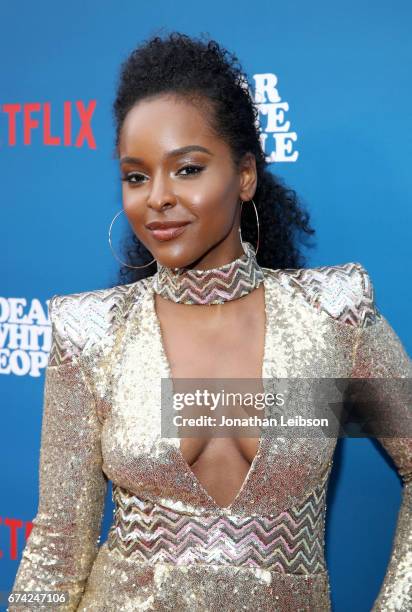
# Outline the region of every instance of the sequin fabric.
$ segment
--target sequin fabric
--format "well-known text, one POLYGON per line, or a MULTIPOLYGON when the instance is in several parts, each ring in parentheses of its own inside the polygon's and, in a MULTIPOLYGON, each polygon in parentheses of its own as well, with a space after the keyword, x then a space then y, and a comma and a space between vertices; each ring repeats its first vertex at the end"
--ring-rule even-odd
MULTIPOLYGON (((324 557, 325 499, 337 439, 327 437, 264 436, 240 490, 230 505, 221 508, 205 489, 185 461, 179 449, 179 440, 160 437, 161 378, 171 377, 154 304, 153 276, 132 284, 68 295, 55 295, 49 303, 54 337, 45 379, 41 445, 39 507, 12 589, 67 591, 71 601, 57 609, 106 612, 142 610, 212 612, 220 611, 322 612, 331 610, 329 579, 324 557), (108 540, 99 546, 99 533, 108 478, 112 481, 115 510, 108 540)), ((397 335, 377 307, 370 277, 361 264, 351 262, 339 265, 297 270, 272 270, 264 268, 266 328, 262 378, 408 378, 412 376, 412 363, 397 335)), ((372 611, 412 610, 412 438, 378 438, 393 460, 404 485, 397 526, 387 571, 372 611)), ((391 418, 410 426, 412 398, 383 394, 375 400, 390 409, 391 418)), ((297 398, 296 409, 302 414, 314 401, 309 387, 304 404, 297 398)), ((29 609, 10 605, 9 611, 29 609)))
POLYGON ((110 550, 118 549, 124 556, 154 564, 158 561, 184 565, 199 563, 239 566, 248 566, 286 573, 311 574, 325 571, 325 561, 321 544, 324 528, 324 482, 329 474, 326 470, 324 479, 303 503, 277 515, 238 516, 234 514, 221 515, 211 512, 201 516, 178 511, 140 498, 117 486, 112 490, 115 503, 115 521, 108 535, 108 546, 110 550))
POLYGON ((262 268, 258 265, 254 248, 249 242, 243 242, 244 254, 231 262, 219 267, 205 270, 182 268, 169 268, 158 264, 158 268, 153 280, 153 287, 154 291, 165 298, 177 303, 196 304, 222 304, 228 301, 242 297, 258 287, 265 280, 262 268))

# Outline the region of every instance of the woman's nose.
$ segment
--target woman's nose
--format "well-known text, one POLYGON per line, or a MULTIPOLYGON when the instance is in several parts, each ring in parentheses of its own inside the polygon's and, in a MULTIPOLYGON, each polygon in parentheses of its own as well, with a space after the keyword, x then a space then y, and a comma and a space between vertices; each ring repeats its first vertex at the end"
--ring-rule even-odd
POLYGON ((148 207, 158 210, 163 208, 166 206, 174 206, 176 203, 176 197, 172 189, 168 180, 163 177, 158 176, 153 180, 150 192, 147 199, 147 203, 148 207))

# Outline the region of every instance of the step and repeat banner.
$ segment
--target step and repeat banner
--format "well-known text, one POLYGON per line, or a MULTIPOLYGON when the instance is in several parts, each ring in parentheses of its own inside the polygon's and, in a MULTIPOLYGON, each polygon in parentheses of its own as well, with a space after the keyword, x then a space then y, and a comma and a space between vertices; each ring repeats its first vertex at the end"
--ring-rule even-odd
MULTIPOLYGON (((412 4, 350 0, 342 4, 326 2, 230 1, 223 3, 212 0, 205 5, 163 0, 149 4, 128 0, 119 3, 98 1, 61 3, 46 0, 39 2, 1 3, 0 174, 1 221, 0 336, 0 592, 10 591, 38 504, 38 471, 44 376, 52 338, 47 306, 52 295, 78 292, 120 284, 118 265, 109 248, 107 237, 110 222, 121 207, 120 172, 114 154, 113 100, 120 64, 134 47, 152 35, 178 31, 195 36, 206 33, 237 55, 248 75, 259 111, 262 144, 273 172, 294 188, 309 212, 316 231, 316 247, 306 251, 307 267, 360 261, 371 274, 379 307, 401 338, 408 353, 412 355, 411 306, 412 147, 411 82, 410 76, 412 4)), ((388 561, 401 497, 401 482, 383 449, 369 439, 345 439, 339 441, 328 496, 326 551, 334 610, 368 611, 381 585, 388 561)), ((112 517, 112 501, 109 487, 102 536, 104 542, 112 517)))

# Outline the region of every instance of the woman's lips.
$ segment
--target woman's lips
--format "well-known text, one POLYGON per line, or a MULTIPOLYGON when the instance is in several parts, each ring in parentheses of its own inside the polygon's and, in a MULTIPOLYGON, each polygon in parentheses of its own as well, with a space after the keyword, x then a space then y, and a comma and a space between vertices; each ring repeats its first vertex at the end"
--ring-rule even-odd
POLYGON ((182 234, 186 228, 188 224, 182 226, 165 229, 158 229, 150 230, 153 237, 157 240, 161 241, 165 241, 170 240, 182 234))

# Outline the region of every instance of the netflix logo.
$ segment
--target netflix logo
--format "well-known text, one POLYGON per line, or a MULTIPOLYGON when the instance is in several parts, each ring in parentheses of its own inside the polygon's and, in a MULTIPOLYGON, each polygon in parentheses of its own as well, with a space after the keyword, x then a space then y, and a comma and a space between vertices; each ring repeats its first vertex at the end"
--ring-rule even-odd
POLYGON ((48 102, 8 103, 0 105, 0 113, 1 129, 0 144, 9 146, 30 145, 34 142, 42 144, 46 146, 83 147, 96 150, 96 143, 92 126, 92 119, 96 106, 96 100, 92 100, 87 103, 77 99, 77 101, 65 101, 61 104, 52 104, 48 102))
POLYGON ((4 559, 17 560, 19 552, 19 540, 18 534, 21 533, 23 537, 23 542, 20 541, 21 546, 24 547, 33 527, 33 523, 30 521, 22 521, 21 519, 0 517, 1 546, 0 549, 0 559, 4 559))

